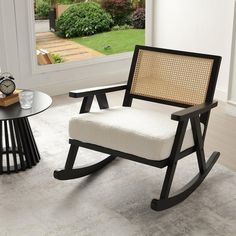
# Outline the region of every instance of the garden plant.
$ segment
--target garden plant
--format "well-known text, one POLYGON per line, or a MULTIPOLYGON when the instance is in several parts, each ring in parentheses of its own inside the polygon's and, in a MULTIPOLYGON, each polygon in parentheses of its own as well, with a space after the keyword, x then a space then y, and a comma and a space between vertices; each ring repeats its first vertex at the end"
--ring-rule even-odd
POLYGON ((108 31, 110 30, 113 24, 113 21, 110 14, 105 11, 100 5, 94 2, 89 2, 83 3, 73 5, 70 7, 61 15, 56 24, 57 34, 62 37, 69 38, 79 36, 86 36, 101 32, 108 31))

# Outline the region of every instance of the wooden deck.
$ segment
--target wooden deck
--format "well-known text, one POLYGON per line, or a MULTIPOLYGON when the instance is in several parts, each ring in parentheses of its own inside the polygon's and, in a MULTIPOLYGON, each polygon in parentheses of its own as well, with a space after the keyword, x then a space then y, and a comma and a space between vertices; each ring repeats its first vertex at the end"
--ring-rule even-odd
POLYGON ((38 49, 45 49, 49 52, 51 53, 58 54, 66 61, 75 61, 89 59, 91 58, 103 56, 103 54, 99 52, 79 44, 67 39, 59 38, 55 33, 49 32, 45 32, 41 33, 36 33, 36 44, 38 49))

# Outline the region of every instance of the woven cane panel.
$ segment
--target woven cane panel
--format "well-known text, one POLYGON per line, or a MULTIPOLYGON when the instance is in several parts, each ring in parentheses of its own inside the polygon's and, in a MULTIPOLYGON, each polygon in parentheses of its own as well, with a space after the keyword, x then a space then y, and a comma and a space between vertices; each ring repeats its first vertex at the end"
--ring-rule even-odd
POLYGON ((213 59, 209 59, 165 53, 144 50, 140 50, 138 56, 131 89, 131 94, 176 102, 185 104, 194 105, 203 103, 206 97, 213 63, 213 59))

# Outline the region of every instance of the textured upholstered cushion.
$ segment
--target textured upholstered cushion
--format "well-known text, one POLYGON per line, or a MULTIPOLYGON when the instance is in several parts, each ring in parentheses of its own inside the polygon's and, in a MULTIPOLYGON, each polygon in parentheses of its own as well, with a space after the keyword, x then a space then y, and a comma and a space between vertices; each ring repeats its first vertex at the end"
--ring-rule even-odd
MULTIPOLYGON (((117 107, 94 112, 84 114, 80 114, 78 117, 70 119, 69 128, 69 134, 70 138, 85 142, 94 144, 116 150, 128 153, 149 159, 160 160, 168 158, 170 154, 174 139, 178 122, 171 120, 170 115, 151 110, 146 110, 129 107, 117 107)), ((193 138, 191 128, 189 124, 182 148, 182 150, 193 145, 193 138)))

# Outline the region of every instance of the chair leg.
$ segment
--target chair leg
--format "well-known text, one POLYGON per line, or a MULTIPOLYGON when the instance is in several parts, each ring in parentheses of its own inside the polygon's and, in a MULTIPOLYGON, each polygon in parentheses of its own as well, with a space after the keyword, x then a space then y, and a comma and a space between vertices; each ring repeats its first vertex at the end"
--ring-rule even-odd
POLYGON ((168 166, 165 177, 161 193, 160 198, 163 199, 167 198, 169 195, 170 189, 172 184, 175 171, 176 170, 177 162, 175 162, 170 166, 168 166))
POLYGON ((194 177, 185 187, 176 194, 174 196, 168 197, 169 193, 170 192, 166 191, 165 181, 171 185, 173 179, 169 177, 168 171, 167 169, 166 177, 164 182, 160 200, 154 198, 151 203, 151 208, 154 210, 159 211, 167 209, 185 200, 190 194, 194 192, 197 188, 203 181, 210 171, 218 159, 221 153, 217 152, 213 152, 211 156, 207 162, 206 163, 206 168, 204 172, 203 173, 199 172, 199 174, 194 177))
POLYGON ((71 170, 73 168, 76 157, 78 152, 79 146, 74 144, 71 144, 70 148, 66 162, 65 166, 65 170, 71 170))
POLYGON ((78 168, 73 168, 74 163, 76 158, 79 146, 74 143, 72 143, 70 147, 70 148, 65 166, 65 168, 61 170, 55 170, 54 173, 54 178, 58 179, 59 180, 66 180, 78 178, 83 177, 87 175, 91 174, 99 170, 105 166, 116 158, 116 156, 109 156, 103 160, 97 163, 88 165, 89 166, 82 166, 78 168))

